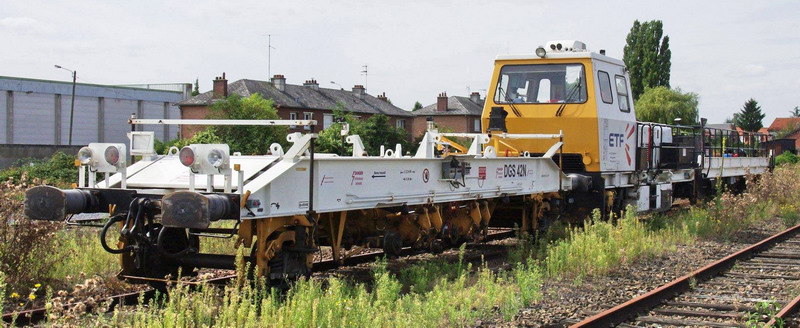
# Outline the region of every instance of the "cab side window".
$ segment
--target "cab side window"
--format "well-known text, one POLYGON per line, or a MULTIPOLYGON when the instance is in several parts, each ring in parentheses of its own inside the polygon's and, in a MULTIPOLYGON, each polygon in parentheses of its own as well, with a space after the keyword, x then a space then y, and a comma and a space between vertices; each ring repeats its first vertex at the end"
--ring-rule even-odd
POLYGON ((599 80, 601 98, 604 103, 612 104, 613 100, 610 81, 610 78, 608 73, 604 71, 598 71, 598 82, 599 80))
POLYGON ((616 88, 618 97, 619 107, 622 112, 630 112, 629 95, 626 78, 623 76, 617 75, 615 76, 616 82, 616 88))

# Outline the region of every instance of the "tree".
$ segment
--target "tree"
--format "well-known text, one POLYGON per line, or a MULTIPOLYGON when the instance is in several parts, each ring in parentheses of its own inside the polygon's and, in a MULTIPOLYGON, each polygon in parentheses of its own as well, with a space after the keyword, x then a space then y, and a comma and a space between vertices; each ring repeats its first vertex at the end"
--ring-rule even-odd
POLYGON ((762 121, 766 115, 760 111, 761 109, 756 100, 752 98, 745 102, 744 106, 740 112, 735 117, 735 125, 745 131, 756 132, 763 127, 762 121))
POLYGON ((800 108, 799 106, 795 106, 793 110, 790 111, 791 117, 796 117, 794 118, 800 117, 800 108))
POLYGON ((195 83, 194 84, 194 88, 192 92, 191 91, 191 96, 195 96, 199 95, 200 91, 199 90, 199 79, 196 79, 195 83))
POLYGON ((412 109, 412 111, 416 111, 424 107, 423 106, 419 101, 416 101, 412 109))
POLYGON ((637 100, 647 87, 670 86, 671 52, 669 48, 669 36, 663 36, 663 24, 659 19, 642 23, 636 20, 626 38, 623 60, 630 74, 630 81, 632 90, 633 99, 637 100))
MULTIPOLYGON (((285 126, 212 126, 206 129, 220 138, 221 142, 229 145, 232 151, 240 152, 244 154, 267 154, 272 143, 287 144, 286 137, 288 130, 285 126)), ((258 120, 279 119, 272 100, 262 98, 260 94, 254 94, 245 98, 235 94, 211 104, 208 119, 241 119, 258 120)))
POLYGON ((352 154, 352 145, 346 143, 343 136, 341 136, 342 122, 349 123, 349 134, 360 136, 368 154, 375 156, 378 155, 381 144, 388 149, 394 149, 396 144, 401 144, 404 153, 412 149, 408 133, 403 129, 397 128, 390 125, 387 116, 381 114, 373 115, 369 119, 365 120, 357 118, 340 103, 336 106, 333 110, 334 119, 335 123, 320 132, 317 141, 317 151, 322 152, 335 153, 341 155, 348 155, 352 154))
POLYGON ((686 125, 697 124, 699 115, 698 106, 698 94, 690 92, 684 93, 678 88, 672 89, 662 86, 651 88, 646 88, 640 98, 635 102, 636 116, 639 121, 673 124, 675 118, 681 118, 680 124, 686 125))

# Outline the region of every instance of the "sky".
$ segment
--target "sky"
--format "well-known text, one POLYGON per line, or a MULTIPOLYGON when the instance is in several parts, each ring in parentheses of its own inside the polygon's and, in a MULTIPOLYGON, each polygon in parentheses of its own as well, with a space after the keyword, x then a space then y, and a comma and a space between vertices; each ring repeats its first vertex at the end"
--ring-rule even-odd
POLYGON ((496 55, 530 53, 549 40, 575 39, 585 42, 591 51, 606 50, 609 56, 622 59, 625 38, 634 20, 662 20, 672 53, 671 86, 700 95, 700 114, 712 123, 720 123, 741 109, 746 100, 755 98, 766 115, 764 125, 769 125, 775 117, 785 117, 800 101, 800 1, 553 1, 535 0, 451 1, 415 0, 393 1, 367 0, 315 1, 299 0, 207 1, 203 0, 135 1, 76 0, 68 1, 0 0, 0 75, 53 80, 71 80, 71 73, 53 68, 54 63, 78 71, 78 82, 105 84, 200 82, 201 91, 209 91, 213 78, 225 72, 229 81, 244 79, 268 80, 269 74, 284 74, 289 84, 300 84, 314 77, 322 87, 351 89, 354 84, 366 84, 369 94, 385 93, 395 105, 409 110, 417 100, 424 105, 433 104, 439 92, 465 96, 476 90, 485 96, 496 55), (271 35, 272 52, 269 57, 267 35, 271 35), (367 64, 368 75, 361 74, 367 64))

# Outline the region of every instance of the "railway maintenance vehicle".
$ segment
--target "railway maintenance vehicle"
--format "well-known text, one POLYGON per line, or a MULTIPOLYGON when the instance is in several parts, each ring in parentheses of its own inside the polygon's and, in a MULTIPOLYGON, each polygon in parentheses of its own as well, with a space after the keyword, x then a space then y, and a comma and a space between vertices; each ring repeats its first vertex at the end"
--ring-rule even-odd
MULTIPOLYGON (((378 154, 367 154, 360 137, 341 130, 352 150, 350 157, 315 152, 315 134, 289 133, 289 149, 273 143, 268 154, 255 156, 232 153, 227 144, 195 144, 155 155, 153 132, 131 131, 129 144, 92 143, 78 152, 79 183, 72 190, 40 185, 27 190, 23 209, 27 218, 80 224, 88 213, 106 213, 99 240, 106 251, 120 255, 120 278, 132 282, 157 284, 167 276, 194 272, 199 268, 235 268, 235 248, 228 254, 201 254, 201 239, 230 237, 250 252, 245 258, 253 264, 254 272, 277 284, 309 274, 315 254, 323 246, 331 247, 333 259, 342 260, 341 250, 358 244, 382 248, 387 255, 397 255, 404 246, 435 250, 443 243, 483 240, 490 226, 515 226, 532 234, 559 220, 581 222, 593 208, 605 214, 618 212, 630 204, 640 212, 669 210, 675 198, 698 199, 723 184, 733 188, 742 187, 746 174, 762 174, 771 168, 771 155, 762 145, 767 135, 707 128, 703 119, 699 125, 670 125, 637 121, 630 91, 629 76, 622 61, 588 50, 581 41, 551 41, 529 54, 497 56, 481 120, 482 133, 442 133, 431 125, 413 154, 399 145, 383 147, 378 154), (453 140, 469 140, 470 147, 461 146, 453 140), (141 159, 128 165, 133 155, 141 159)), ((132 117, 129 123, 135 126, 161 124, 230 125, 313 125, 312 120, 153 120, 132 117)))

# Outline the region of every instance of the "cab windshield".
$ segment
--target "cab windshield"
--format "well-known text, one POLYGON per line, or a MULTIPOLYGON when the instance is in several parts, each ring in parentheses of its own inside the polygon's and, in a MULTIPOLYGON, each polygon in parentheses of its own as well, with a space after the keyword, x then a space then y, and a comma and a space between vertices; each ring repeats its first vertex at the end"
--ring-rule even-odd
POLYGON ((507 65, 502 67, 495 97, 495 103, 524 103, 528 104, 545 103, 585 103, 587 98, 586 80, 584 66, 580 64, 536 64, 534 65, 507 65))

